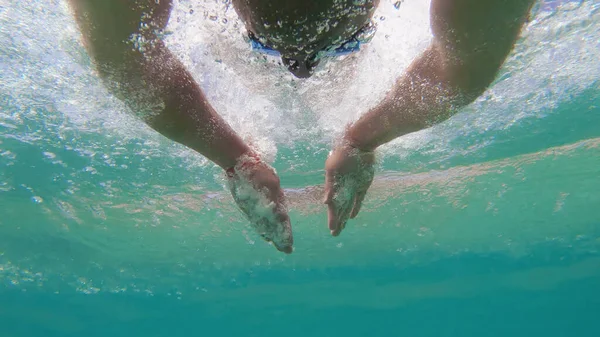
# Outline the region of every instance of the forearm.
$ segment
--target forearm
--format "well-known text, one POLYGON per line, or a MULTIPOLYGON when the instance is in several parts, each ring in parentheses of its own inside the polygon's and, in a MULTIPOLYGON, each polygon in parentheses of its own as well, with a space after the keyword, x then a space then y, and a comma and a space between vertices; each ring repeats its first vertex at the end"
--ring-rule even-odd
POLYGON ((448 67, 440 53, 432 46, 421 55, 408 69, 405 75, 401 77, 383 101, 364 115, 348 129, 345 137, 354 145, 364 150, 372 150, 400 136, 421 130, 448 118, 458 109, 473 101, 483 90, 479 88, 465 88, 450 77, 448 67))
POLYGON ((356 146, 366 149, 373 149, 402 135, 423 129, 446 119, 481 95, 493 81, 504 61, 512 49, 534 1, 525 0, 484 1, 478 0, 431 0, 431 21, 434 38, 431 47, 410 66, 405 75, 398 82, 383 102, 365 115, 349 128, 346 138, 356 146))
POLYGON ((153 128, 167 137, 197 151, 223 168, 229 168, 235 165, 236 158, 249 151, 248 147, 216 112, 212 107, 191 75, 182 64, 165 46, 158 33, 165 29, 172 9, 172 0, 155 1, 151 0, 68 0, 81 31, 84 44, 100 75, 109 90, 128 105, 136 115, 140 116, 153 128))
POLYGON ((207 100, 200 88, 181 62, 163 45, 153 47, 151 56, 147 52, 145 57, 138 57, 127 60, 128 66, 118 67, 105 64, 99 66, 109 71, 101 72, 117 96, 121 98, 154 129, 169 138, 197 151, 224 169, 234 166, 237 158, 251 150, 235 132, 217 113, 207 100))

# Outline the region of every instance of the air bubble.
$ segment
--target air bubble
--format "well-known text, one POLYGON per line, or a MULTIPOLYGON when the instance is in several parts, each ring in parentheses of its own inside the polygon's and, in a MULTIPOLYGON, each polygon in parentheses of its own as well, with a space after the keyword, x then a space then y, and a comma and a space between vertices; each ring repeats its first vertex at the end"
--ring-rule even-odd
POLYGON ((94 167, 88 166, 83 169, 84 172, 90 172, 92 174, 96 174, 97 172, 97 171, 94 167))
POLYGON ((56 155, 54 153, 50 152, 43 152, 43 154, 46 158, 51 159, 55 159, 56 157, 56 155))
POLYGON ((403 0, 399 1, 396 1, 394 4, 394 8, 398 10, 402 4, 403 2, 403 0))

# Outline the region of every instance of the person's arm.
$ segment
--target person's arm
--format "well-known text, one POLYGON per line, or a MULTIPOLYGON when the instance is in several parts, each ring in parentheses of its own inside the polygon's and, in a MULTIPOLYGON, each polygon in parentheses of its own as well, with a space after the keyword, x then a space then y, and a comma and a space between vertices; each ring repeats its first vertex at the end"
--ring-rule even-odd
POLYGON ((141 114, 150 126, 167 137, 197 151, 227 171, 229 185, 233 198, 259 234, 267 241, 272 242, 279 251, 292 253, 293 237, 284 195, 276 172, 258 157, 214 110, 191 75, 177 58, 169 51, 161 40, 160 35, 167 24, 172 5, 172 0, 69 0, 83 36, 85 45, 100 75, 111 92, 129 105, 134 112, 141 114))
POLYGON ((360 149, 369 151, 400 136, 426 128, 449 117, 481 95, 494 80, 505 59, 512 49, 515 42, 534 2, 533 0, 432 0, 430 11, 432 29, 434 37, 432 44, 420 57, 416 59, 382 102, 363 116, 348 129, 345 138, 354 146, 360 149))
POLYGON ((384 100, 347 129, 343 142, 333 150, 326 163, 325 192, 325 202, 328 206, 328 226, 333 236, 339 235, 346 225, 347 220, 357 216, 374 175, 374 149, 400 136, 426 128, 449 117, 482 94, 491 83, 511 50, 527 17, 534 0, 431 0, 431 21, 434 38, 431 45, 409 68, 406 73, 396 84, 384 100))
POLYGON ((111 92, 129 105, 137 114, 141 114, 148 125, 165 136, 195 150, 225 169, 234 167, 238 158, 251 150, 244 142, 216 112, 209 103, 198 85, 183 65, 165 46, 159 35, 167 24, 172 5, 172 0, 69 0, 70 4, 83 36, 85 45, 100 75, 111 92))

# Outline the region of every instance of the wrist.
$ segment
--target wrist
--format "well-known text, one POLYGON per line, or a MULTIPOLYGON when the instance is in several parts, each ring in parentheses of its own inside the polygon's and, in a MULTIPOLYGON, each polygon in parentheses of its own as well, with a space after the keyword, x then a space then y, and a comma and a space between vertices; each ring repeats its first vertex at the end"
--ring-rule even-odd
POLYGON ((222 169, 227 170, 235 166, 241 158, 250 154, 254 152, 251 147, 243 142, 240 138, 237 141, 225 143, 218 147, 215 152, 219 154, 218 160, 212 160, 219 165, 222 169))
POLYGON ((343 140, 346 145, 364 152, 372 152, 379 146, 371 143, 364 137, 360 137, 365 135, 356 130, 354 125, 347 129, 343 137, 343 140))
POLYGON ((249 149, 241 155, 234 159, 234 163, 225 169, 227 176, 231 178, 237 173, 242 171, 246 171, 255 166, 263 162, 261 158, 260 158, 259 154, 251 149, 249 149))

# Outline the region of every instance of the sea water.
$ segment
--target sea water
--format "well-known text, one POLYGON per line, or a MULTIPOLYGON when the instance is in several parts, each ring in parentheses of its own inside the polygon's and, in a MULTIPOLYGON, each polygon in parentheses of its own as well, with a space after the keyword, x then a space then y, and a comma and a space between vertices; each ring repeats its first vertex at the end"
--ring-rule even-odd
POLYGON ((227 193, 222 173, 199 155, 154 133, 102 86, 82 46, 77 28, 64 1, 2 1, 0 8, 0 336, 555 336, 600 336, 600 86, 600 8, 597 1, 548 1, 537 4, 519 42, 493 85, 480 99, 441 125, 396 140, 378 150, 377 176, 361 213, 337 239, 329 236, 322 199, 323 165, 332 144, 347 124, 380 100, 396 78, 429 43, 428 1, 383 1, 377 13, 378 31, 372 42, 358 54, 324 62, 311 80, 296 81, 274 60, 253 54, 243 37, 243 29, 228 1, 177 1, 164 39, 191 71, 219 113, 277 168, 289 199, 295 238, 295 253, 285 257, 254 234, 227 193))

